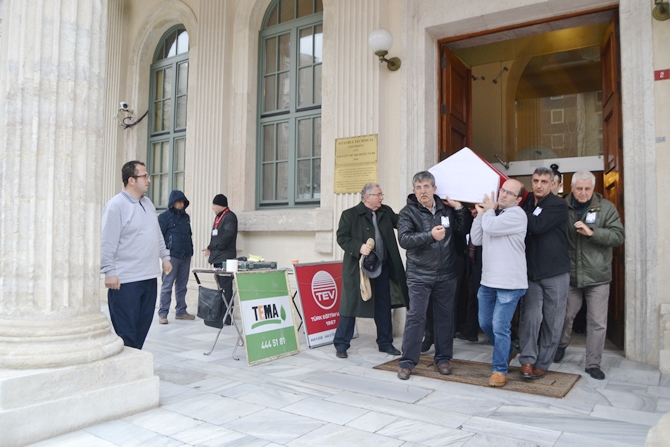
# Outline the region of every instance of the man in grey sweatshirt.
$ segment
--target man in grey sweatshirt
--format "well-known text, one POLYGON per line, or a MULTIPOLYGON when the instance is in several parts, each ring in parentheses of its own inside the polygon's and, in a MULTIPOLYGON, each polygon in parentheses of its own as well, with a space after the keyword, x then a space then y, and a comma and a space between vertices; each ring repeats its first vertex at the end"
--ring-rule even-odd
POLYGON ((105 286, 108 290, 108 303, 111 321, 117 334, 123 339, 125 346, 141 349, 151 325, 157 297, 157 279, 161 274, 158 258, 163 260, 162 270, 168 275, 172 269, 169 252, 166 248, 157 218, 155 207, 145 194, 148 190, 150 179, 144 163, 137 161, 129 161, 122 167, 123 190, 109 201, 104 208, 101 223, 101 271, 105 276, 105 286))
POLYGON ((525 250, 525 239, 527 227, 527 218, 524 211, 518 206, 522 199, 525 191, 522 182, 511 179, 506 181, 500 189, 497 203, 493 201, 493 193, 490 198, 485 194, 483 203, 476 204, 477 216, 472 223, 471 236, 473 244, 482 247, 482 272, 481 285, 478 292, 479 312, 479 324, 493 345, 492 373, 488 385, 498 387, 505 386, 509 362, 513 356, 514 348, 511 343, 511 323, 518 301, 525 293, 528 286, 525 250))

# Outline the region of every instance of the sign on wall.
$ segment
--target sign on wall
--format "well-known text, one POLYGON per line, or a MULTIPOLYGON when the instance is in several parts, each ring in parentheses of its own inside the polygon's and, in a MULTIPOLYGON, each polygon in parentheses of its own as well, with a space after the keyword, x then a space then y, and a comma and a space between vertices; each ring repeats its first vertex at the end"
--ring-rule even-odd
POLYGON ((303 312, 303 317, 305 325, 305 333, 309 347, 312 348, 332 343, 339 320, 339 312, 342 290, 342 261, 326 262, 294 265, 296 284, 303 312))
POLYGON ((248 365, 252 365, 299 353, 299 344, 290 301, 288 280, 285 271, 237 271, 236 279, 240 308, 244 331, 248 365))
POLYGON ((336 139, 335 150, 335 193, 338 194, 360 192, 364 184, 371 182, 377 183, 378 159, 378 135, 370 135, 347 138, 336 139))

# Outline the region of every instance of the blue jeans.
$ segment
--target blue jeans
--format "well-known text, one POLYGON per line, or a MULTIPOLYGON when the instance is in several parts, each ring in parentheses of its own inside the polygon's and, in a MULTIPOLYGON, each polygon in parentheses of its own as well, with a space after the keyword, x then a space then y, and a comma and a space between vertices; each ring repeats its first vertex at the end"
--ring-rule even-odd
POLYGON ((478 292, 479 314, 478 312, 479 325, 486 334, 493 345, 492 372, 508 373, 508 360, 513 350, 511 342, 511 322, 520 298, 525 294, 526 289, 506 289, 492 288, 481 285, 478 292))

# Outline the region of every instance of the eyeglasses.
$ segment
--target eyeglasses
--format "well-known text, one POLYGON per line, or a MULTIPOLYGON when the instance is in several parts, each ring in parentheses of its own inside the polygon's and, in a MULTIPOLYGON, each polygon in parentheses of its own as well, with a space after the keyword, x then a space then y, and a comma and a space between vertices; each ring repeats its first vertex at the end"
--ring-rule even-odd
POLYGON ((384 194, 382 193, 378 193, 376 194, 367 194, 370 196, 375 196, 379 198, 383 198, 384 196, 384 194))
POLYGON ((132 176, 137 179, 140 178, 144 178, 145 180, 149 180, 149 174, 147 173, 142 175, 136 176, 132 176))
POLYGON ((508 196, 518 197, 518 194, 516 194, 503 188, 499 188, 501 189, 499 190, 501 194, 510 195, 508 196))

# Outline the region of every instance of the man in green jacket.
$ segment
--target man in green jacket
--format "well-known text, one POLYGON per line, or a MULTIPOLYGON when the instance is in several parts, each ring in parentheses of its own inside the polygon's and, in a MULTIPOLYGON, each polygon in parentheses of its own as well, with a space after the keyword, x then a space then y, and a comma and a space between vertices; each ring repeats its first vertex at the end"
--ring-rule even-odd
POLYGON ((568 240, 571 263, 570 285, 563 330, 554 361, 559 362, 563 357, 569 343, 574 319, 586 299, 587 307, 587 326, 585 371, 594 379, 603 380, 605 375, 600 368, 600 364, 606 336, 608 307, 610 283, 612 279, 612 248, 620 246, 624 241, 625 233, 618 213, 613 203, 603 198, 602 194, 594 193, 596 178, 590 171, 577 171, 572 178, 572 191, 566 198, 569 210, 568 240))
POLYGON ((374 318, 377 330, 377 343, 379 351, 392 355, 401 355, 400 351, 393 346, 392 308, 408 307, 408 297, 404 266, 399 251, 394 230, 397 226, 398 216, 390 207, 382 204, 384 195, 378 183, 368 183, 363 186, 360 203, 342 213, 337 231, 337 243, 344 250, 342 278, 342 295, 339 312, 341 317, 333 339, 337 358, 348 358, 347 354, 354 331, 356 317, 374 318), (382 266, 370 278, 372 297, 365 302, 361 296, 361 270, 359 262, 361 257, 370 255, 373 250, 366 242, 371 238, 375 241, 374 251, 382 266))

